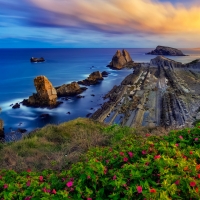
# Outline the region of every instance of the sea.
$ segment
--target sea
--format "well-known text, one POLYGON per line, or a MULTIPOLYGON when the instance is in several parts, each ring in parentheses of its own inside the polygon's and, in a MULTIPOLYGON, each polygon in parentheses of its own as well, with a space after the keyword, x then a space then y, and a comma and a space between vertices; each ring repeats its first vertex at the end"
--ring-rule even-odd
MULTIPOLYGON (((19 133, 15 133, 13 139, 13 133, 19 128, 26 129, 28 133, 34 129, 43 127, 48 124, 59 124, 80 117, 86 117, 87 114, 95 112, 101 105, 104 102, 103 97, 108 91, 112 89, 114 85, 119 85, 124 78, 133 71, 132 69, 112 70, 107 67, 107 66, 118 49, 122 51, 122 48, 105 48, 107 49, 97 48, 93 49, 89 48, 53 49, 54 48, 44 49, 40 48, 28 49, 5 49, 0 49, 0 118, 4 121, 5 141, 18 140, 23 136, 19 133), (33 81, 36 76, 42 75, 46 76, 55 87, 58 86, 87 78, 93 71, 106 71, 110 73, 100 84, 91 86, 81 94, 86 98, 80 98, 73 97, 69 100, 64 102, 58 107, 53 109, 41 108, 32 108, 21 105, 19 109, 13 109, 11 105, 17 103, 19 103, 36 92, 33 81), (45 57, 45 62, 41 63, 30 63, 30 57, 45 57), (44 119, 39 116, 42 114, 50 114, 49 118, 44 119), (90 96, 94 94, 96 96, 90 96)), ((157 57, 152 55, 146 55, 144 54, 150 51, 154 48, 126 48, 135 62, 149 63, 151 59, 157 57)), ((171 56, 168 58, 185 63, 189 62, 200 58, 200 49, 181 49, 187 56, 175 57, 171 56)))

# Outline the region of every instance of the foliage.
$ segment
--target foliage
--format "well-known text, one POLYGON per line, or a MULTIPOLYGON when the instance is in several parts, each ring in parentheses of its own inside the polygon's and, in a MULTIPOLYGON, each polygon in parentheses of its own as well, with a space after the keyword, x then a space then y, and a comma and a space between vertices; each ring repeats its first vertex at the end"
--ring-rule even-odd
POLYGON ((40 172, 36 172, 29 170, 18 173, 12 170, 0 170, 0 198, 5 200, 16 199, 29 199, 33 200, 42 199, 50 199, 54 200, 61 199, 73 199, 77 200, 85 199, 89 200, 114 199, 129 199, 148 200, 152 199, 168 200, 172 199, 193 200, 200 199, 200 136, 200 127, 198 123, 194 129, 186 129, 178 131, 172 131, 166 136, 152 136, 148 132, 145 138, 135 135, 133 130, 126 127, 122 128, 116 125, 104 128, 104 132, 111 135, 113 141, 110 146, 96 147, 91 147, 88 152, 81 157, 80 161, 72 165, 68 171, 64 169, 60 172, 53 170, 44 170, 40 172), (116 137, 113 137, 114 132, 116 137))

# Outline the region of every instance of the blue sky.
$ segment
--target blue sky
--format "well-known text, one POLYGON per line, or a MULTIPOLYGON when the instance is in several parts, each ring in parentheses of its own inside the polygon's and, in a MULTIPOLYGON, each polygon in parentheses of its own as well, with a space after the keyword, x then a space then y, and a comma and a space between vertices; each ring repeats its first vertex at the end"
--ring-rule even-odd
POLYGON ((92 47, 98 48, 102 47, 109 48, 116 47, 133 48, 154 47, 158 45, 164 45, 178 47, 200 47, 199 39, 200 29, 200 2, 195 0, 186 1, 184 0, 123 0, 0 0, 0 48, 35 48, 39 47, 44 48, 60 47, 73 48, 88 48, 92 47))

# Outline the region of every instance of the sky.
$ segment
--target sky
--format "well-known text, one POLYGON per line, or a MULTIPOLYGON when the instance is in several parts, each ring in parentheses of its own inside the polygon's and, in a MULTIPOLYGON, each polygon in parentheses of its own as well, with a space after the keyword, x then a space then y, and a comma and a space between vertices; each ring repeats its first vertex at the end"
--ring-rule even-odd
POLYGON ((200 43, 199 37, 200 33, 200 0, 106 0, 0 0, 0 48, 119 48, 153 48, 159 45, 176 47, 177 48, 200 48, 200 43))

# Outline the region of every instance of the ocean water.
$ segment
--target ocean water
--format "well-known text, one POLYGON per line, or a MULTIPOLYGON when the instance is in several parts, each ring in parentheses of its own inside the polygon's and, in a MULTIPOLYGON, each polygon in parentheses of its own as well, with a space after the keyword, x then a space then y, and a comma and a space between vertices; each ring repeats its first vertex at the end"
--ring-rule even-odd
MULTIPOLYGON (((15 131, 19 128, 24 128, 30 131, 36 128, 42 127, 48 124, 57 124, 74 119, 78 117, 85 117, 88 113, 92 113, 99 108, 101 103, 103 103, 102 97, 115 85, 119 85, 126 75, 130 74, 133 70, 124 69, 119 71, 110 69, 106 67, 111 60, 117 49, 113 49, 108 49, 0 49, 0 106, 2 110, 0 114, 0 118, 4 120, 5 138, 8 141, 11 135, 11 131, 15 131), (39 75, 45 75, 55 87, 63 84, 85 79, 90 73, 97 70, 110 72, 109 76, 104 79, 100 84, 93 86, 88 86, 88 90, 87 90, 81 94, 86 97, 81 99, 74 97, 70 100, 66 101, 57 108, 53 109, 41 108, 32 108, 21 105, 20 109, 12 109, 11 104, 19 103, 24 99, 29 97, 32 93, 36 92, 33 81, 34 78, 39 75), (30 63, 30 57, 44 57, 46 61, 43 63, 30 63), (45 113, 51 114, 48 119, 42 119, 38 116, 45 113), (95 94, 94 98, 91 94, 95 94), (72 114, 67 114, 68 111, 72 114), (95 67, 91 69, 92 65, 95 67)), ((145 55, 145 53, 150 51, 153 49, 127 49, 135 62, 150 62, 151 59, 156 57, 151 55, 145 55)), ((182 49, 183 52, 190 56, 178 57, 169 57, 172 59, 185 63, 200 58, 200 49, 182 49)), ((16 139, 20 139, 21 135, 16 135, 16 139)))

